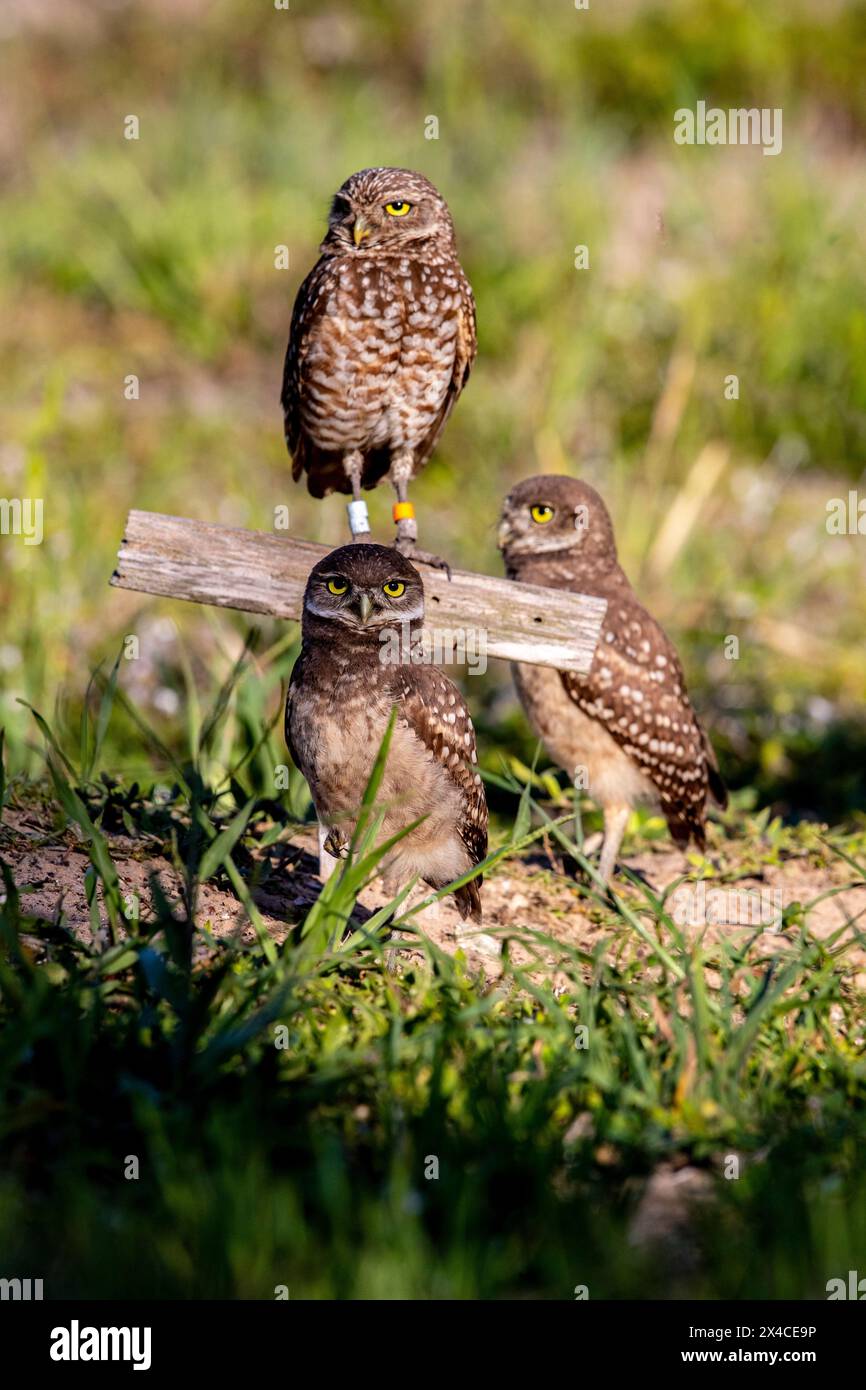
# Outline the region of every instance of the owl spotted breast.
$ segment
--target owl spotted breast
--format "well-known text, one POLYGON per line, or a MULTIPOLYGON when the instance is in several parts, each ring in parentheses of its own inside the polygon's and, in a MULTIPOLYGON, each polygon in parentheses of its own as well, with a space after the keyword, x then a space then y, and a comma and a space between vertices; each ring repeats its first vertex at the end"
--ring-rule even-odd
POLYGON ((605 831, 599 871, 606 883, 611 878, 630 810, 643 799, 660 805, 676 844, 684 848, 692 838, 703 849, 708 799, 726 805, 726 795, 712 747, 690 703, 677 653, 661 628, 639 602, 618 562, 612 521, 599 494, 586 484, 562 475, 530 478, 513 489, 503 505, 499 539, 509 577, 522 582, 594 595, 607 600, 607 608, 591 669, 585 674, 526 666, 513 667, 517 689, 533 729, 555 760, 573 779, 580 768, 586 771, 589 795, 603 808, 605 831))
MULTIPOLYGON (((368 781, 394 706, 397 717, 376 804, 384 814, 381 841, 417 822, 383 860, 382 871, 388 890, 396 890, 416 875, 435 889, 443 888, 483 861, 487 851, 487 805, 477 765, 475 735, 468 709, 458 688, 434 666, 391 659, 396 648, 409 653, 424 621, 423 585, 416 569, 397 549, 367 543, 335 549, 311 570, 305 592, 302 621, 302 649, 292 673, 286 708, 286 739, 292 758, 307 779, 320 823, 331 828, 327 846, 335 854, 344 853, 351 838, 368 781), (393 642, 395 632, 407 640, 393 642)), ((481 921, 480 876, 453 893, 461 916, 481 921)))
POLYGON ((466 382, 476 353, 475 309, 471 289, 457 258, 452 219, 444 199, 424 176, 408 170, 376 167, 353 174, 335 194, 318 262, 301 286, 294 307, 282 387, 286 439, 296 481, 305 473, 310 494, 320 498, 336 490, 354 495, 349 511, 354 536, 369 530, 360 489, 373 487, 387 474, 396 492, 397 546, 405 553, 416 553, 417 528, 407 486, 428 459, 466 382))

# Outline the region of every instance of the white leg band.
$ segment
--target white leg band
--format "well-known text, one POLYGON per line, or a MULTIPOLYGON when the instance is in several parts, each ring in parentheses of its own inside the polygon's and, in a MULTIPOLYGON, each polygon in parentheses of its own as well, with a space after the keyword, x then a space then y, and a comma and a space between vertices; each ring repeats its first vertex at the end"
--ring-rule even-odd
POLYGON ((363 499, 350 501, 347 505, 347 509, 350 527, 353 537, 362 534, 369 534, 370 528, 367 505, 363 499))

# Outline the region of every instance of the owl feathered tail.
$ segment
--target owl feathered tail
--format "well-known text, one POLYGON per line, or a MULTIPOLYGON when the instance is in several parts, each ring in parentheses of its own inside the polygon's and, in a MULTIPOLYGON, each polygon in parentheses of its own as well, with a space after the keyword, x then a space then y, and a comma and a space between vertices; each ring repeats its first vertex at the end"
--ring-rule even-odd
POLYGON ((708 786, 710 796, 720 809, 726 808, 728 801, 727 789, 721 776, 715 751, 705 730, 702 729, 703 742, 707 760, 708 786))
MULTIPOLYGON (((293 446, 287 433, 287 443, 292 456, 292 476, 297 483, 306 472, 308 492, 315 498, 321 499, 335 492, 351 494, 352 485, 344 466, 342 454, 320 450, 301 434, 293 446)), ((361 482, 364 489, 374 488, 387 473, 390 466, 390 454, 386 448, 372 450, 365 454, 361 482)))
MULTIPOLYGON (((695 808, 664 806, 664 812, 672 838, 680 849, 686 849, 692 840, 702 853, 706 847, 705 806, 695 815, 695 808)), ((706 757, 707 793, 710 800, 722 810, 728 805, 728 794, 719 770, 715 751, 705 730, 701 727, 701 735, 706 757)))
POLYGON ((479 925, 482 921, 482 910, 480 894, 480 886, 482 879, 478 877, 456 890, 454 896, 459 911, 462 919, 470 918, 479 925))

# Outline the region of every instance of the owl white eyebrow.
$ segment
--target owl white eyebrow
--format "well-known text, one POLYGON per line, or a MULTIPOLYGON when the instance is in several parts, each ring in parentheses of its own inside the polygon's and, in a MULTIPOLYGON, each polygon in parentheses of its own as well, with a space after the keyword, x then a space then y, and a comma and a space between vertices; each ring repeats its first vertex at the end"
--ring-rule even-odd
POLYGON ((399 596, 385 595, 389 602, 401 604, 401 612, 405 612, 411 602, 414 606, 423 610, 423 596, 412 589, 399 596))
MULTIPOLYGON (((423 620, 425 616, 424 605, 420 599, 416 598, 414 602, 409 606, 401 606, 399 613, 394 612, 392 627, 400 626, 405 627, 413 621, 417 619, 423 620)), ((387 624, 383 626, 383 630, 387 630, 387 624)))
POLYGON ((305 611, 317 616, 329 619, 336 619, 336 613, 332 607, 324 608, 319 605, 314 595, 312 595, 305 601, 305 611))

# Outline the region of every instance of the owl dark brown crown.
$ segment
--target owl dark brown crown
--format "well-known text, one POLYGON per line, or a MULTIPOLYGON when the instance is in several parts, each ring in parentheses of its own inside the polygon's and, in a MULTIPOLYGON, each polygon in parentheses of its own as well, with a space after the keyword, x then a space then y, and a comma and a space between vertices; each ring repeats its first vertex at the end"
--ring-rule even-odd
POLYGON ((420 574, 411 561, 395 548, 371 542, 359 544, 349 544, 333 549, 314 566, 309 575, 307 587, 318 577, 336 567, 358 582, 363 584, 377 582, 393 573, 408 582, 422 586, 420 574))

